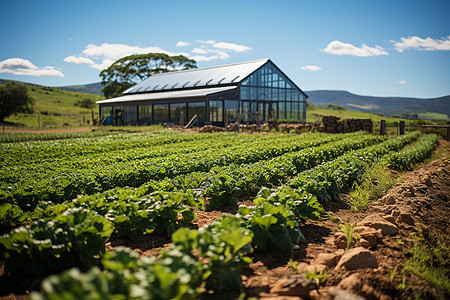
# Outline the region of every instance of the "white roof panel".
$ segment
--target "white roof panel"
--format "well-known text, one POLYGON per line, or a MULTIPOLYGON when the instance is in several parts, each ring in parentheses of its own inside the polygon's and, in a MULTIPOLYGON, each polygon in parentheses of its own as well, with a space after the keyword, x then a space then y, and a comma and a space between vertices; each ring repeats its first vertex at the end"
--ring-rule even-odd
POLYGON ((170 91, 150 93, 138 94, 129 94, 119 97, 103 100, 97 101, 96 104, 109 104, 126 102, 135 101, 156 100, 165 99, 190 98, 195 97, 204 97, 208 95, 220 92, 231 90, 237 88, 237 86, 224 86, 226 87, 221 87, 201 89, 181 90, 170 91))
POLYGON ((247 62, 215 67, 199 69, 194 69, 157 74, 151 76, 142 82, 124 91, 123 94, 130 94, 155 91, 176 89, 189 88, 195 88, 222 85, 236 84, 241 81, 270 60, 268 59, 247 62))

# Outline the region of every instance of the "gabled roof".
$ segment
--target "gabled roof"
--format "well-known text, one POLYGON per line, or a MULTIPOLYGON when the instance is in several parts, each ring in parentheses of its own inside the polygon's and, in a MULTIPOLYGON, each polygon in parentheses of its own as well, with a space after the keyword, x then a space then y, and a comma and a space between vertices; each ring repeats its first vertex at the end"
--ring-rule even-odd
POLYGON ((157 91, 184 89, 201 88, 229 85, 236 85, 252 73, 269 61, 269 59, 264 59, 253 61, 222 66, 198 69, 194 69, 165 73, 152 75, 147 79, 140 83, 124 91, 123 94, 147 93, 157 91))
POLYGON ((114 98, 102 100, 95 102, 98 104, 105 104, 118 103, 138 101, 155 100, 175 99, 182 98, 191 98, 204 97, 221 92, 228 91, 237 88, 237 86, 223 86, 225 87, 220 87, 201 89, 180 90, 149 93, 135 94, 129 94, 114 98))

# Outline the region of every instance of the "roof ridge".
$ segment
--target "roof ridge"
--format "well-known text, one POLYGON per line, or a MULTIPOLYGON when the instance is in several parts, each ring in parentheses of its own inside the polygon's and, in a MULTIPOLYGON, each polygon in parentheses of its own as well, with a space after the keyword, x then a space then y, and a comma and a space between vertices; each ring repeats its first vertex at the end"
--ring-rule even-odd
POLYGON ((262 61, 266 61, 266 62, 270 60, 269 58, 265 58, 267 59, 262 59, 244 62, 228 64, 226 65, 216 66, 201 68, 196 68, 184 70, 174 71, 163 73, 154 74, 149 77, 161 76, 179 73, 183 72, 188 72, 199 71, 203 70, 214 69, 232 66, 253 63, 262 61))

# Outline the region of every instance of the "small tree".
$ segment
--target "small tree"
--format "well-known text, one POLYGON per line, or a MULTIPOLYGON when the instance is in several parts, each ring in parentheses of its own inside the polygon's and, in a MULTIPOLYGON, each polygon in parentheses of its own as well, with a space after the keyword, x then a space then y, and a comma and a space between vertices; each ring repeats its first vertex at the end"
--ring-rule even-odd
POLYGON ((23 85, 11 83, 6 84, 8 85, 0 85, 0 122, 3 122, 5 118, 11 115, 16 115, 19 113, 34 113, 33 107, 34 103, 34 99, 29 96, 28 93, 27 87, 23 85))
POLYGON ((100 76, 102 80, 103 89, 101 91, 106 98, 120 96, 123 91, 132 86, 146 79, 153 74, 163 73, 178 70, 182 70, 196 68, 196 61, 181 55, 175 56, 171 56, 161 53, 150 53, 146 54, 131 55, 118 60, 105 70, 101 71, 100 76))

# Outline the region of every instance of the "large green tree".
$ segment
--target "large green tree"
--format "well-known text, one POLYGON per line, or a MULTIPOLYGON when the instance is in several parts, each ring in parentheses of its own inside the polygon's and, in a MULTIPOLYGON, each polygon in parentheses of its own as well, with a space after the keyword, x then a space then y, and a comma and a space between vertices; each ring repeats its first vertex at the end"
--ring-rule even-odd
POLYGON ((28 95, 28 91, 26 86, 19 84, 9 83, 5 85, 0 85, 0 122, 3 122, 5 118, 11 115, 15 115, 19 113, 33 113, 34 100, 28 95))
POLYGON ((171 56, 161 53, 149 53, 147 54, 142 54, 126 56, 118 60, 105 70, 101 71, 100 76, 102 79, 102 85, 104 86, 101 91, 105 97, 109 98, 113 97, 120 96, 123 91, 132 86, 146 79, 153 74, 163 73, 178 70, 184 70, 194 68, 196 68, 196 61, 181 55, 175 56, 171 56))

